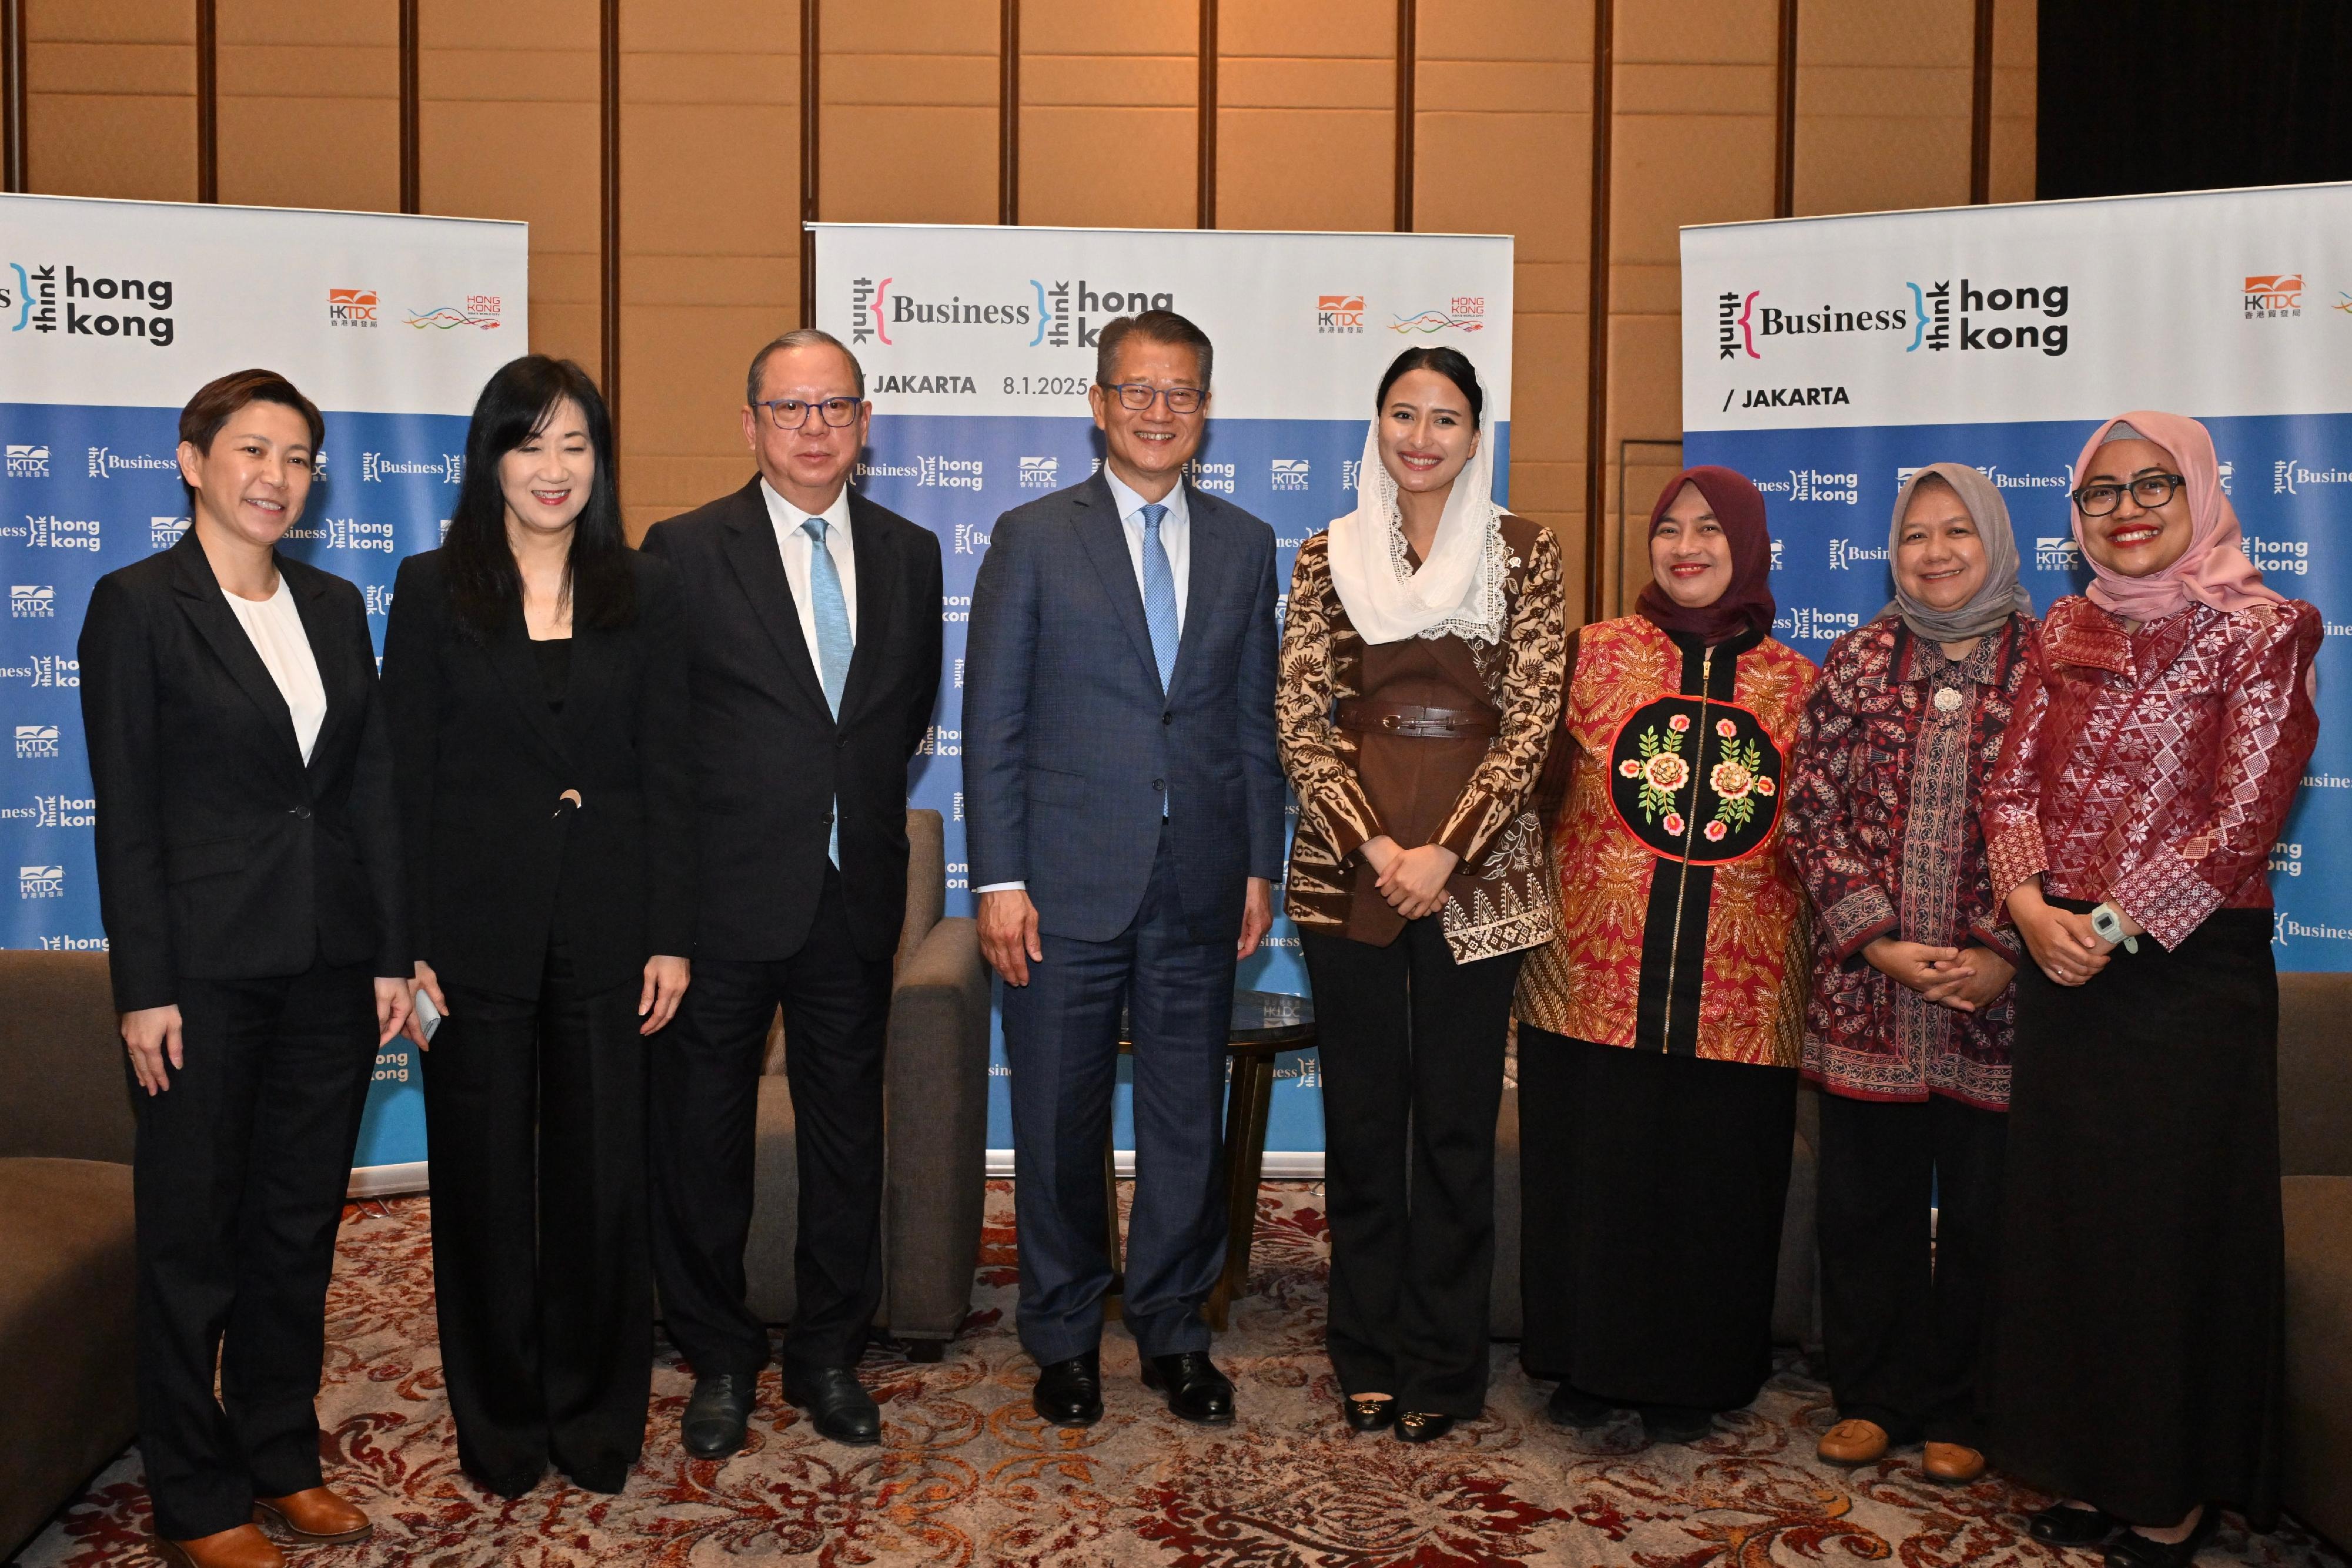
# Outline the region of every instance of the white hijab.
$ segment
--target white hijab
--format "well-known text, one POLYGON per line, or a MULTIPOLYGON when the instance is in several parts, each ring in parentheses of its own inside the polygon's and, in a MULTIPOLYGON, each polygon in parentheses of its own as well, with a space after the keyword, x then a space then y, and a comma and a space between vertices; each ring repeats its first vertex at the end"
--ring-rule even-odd
POLYGON ((1352 626, 1368 644, 1453 634, 1488 643, 1500 640, 1505 618, 1504 583, 1508 557, 1501 546, 1499 521, 1505 510, 1494 503, 1491 414, 1482 415, 1476 449, 1453 481, 1428 558, 1413 571, 1403 544, 1396 484, 1381 461, 1379 416, 1370 423, 1358 475, 1356 509, 1330 522, 1327 549, 1334 588, 1352 626))

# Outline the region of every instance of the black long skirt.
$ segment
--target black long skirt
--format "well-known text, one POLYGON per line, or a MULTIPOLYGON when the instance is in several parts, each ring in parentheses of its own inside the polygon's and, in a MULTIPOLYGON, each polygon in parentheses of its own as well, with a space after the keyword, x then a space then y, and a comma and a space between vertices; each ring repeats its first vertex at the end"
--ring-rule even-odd
POLYGON ((1560 1379, 1621 1406, 1673 1405, 1726 1411, 1749 1404, 1770 1372, 1771 1318, 1793 1143, 1798 1071, 1594 1044, 1522 1025, 1517 1035, 1523 1197, 1523 1364, 1532 1376, 1560 1379))
POLYGON ((2168 1527, 2200 1502, 2236 1507, 2260 1530, 2276 1517, 2282 1432, 2284 1252, 2276 1081, 2277 992, 2267 911, 2218 911, 2170 954, 2146 936, 2083 988, 2056 987, 2031 962, 2019 969, 2011 1124, 1989 1390, 1992 1458, 2012 1475, 2051 1493, 2087 1500, 2137 1524, 2168 1527))

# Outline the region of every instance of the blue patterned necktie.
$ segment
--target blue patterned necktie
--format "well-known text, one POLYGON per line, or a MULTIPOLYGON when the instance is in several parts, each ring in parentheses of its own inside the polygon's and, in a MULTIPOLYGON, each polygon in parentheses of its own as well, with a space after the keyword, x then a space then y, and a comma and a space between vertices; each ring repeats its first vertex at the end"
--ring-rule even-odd
MULTIPOLYGON (((827 522, 819 516, 806 518, 801 527, 813 539, 809 580, 816 632, 816 653, 822 685, 832 714, 838 720, 846 674, 855 649, 840 574, 826 544, 827 522)), ((839 863, 838 804, 835 800, 827 854, 836 867, 839 863)))
POLYGON ((1143 599, 1148 629, 1164 695, 1171 691, 1179 639, 1178 610, 1172 567, 1160 531, 1170 508, 1161 503, 1149 503, 1139 508, 1143 523, 1143 599))

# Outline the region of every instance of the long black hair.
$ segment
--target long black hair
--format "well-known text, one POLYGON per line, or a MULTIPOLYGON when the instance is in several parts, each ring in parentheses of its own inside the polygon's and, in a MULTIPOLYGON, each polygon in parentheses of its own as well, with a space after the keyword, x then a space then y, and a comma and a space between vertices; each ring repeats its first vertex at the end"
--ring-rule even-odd
POLYGON ((478 399, 469 424, 460 487, 443 548, 453 601, 460 624, 478 640, 492 636, 521 605, 521 583, 506 528, 506 507, 498 475, 501 460, 545 426, 566 398, 583 410, 596 464, 590 496, 575 523, 566 572, 575 627, 607 628, 629 624, 635 617, 635 584, 614 480, 614 444, 608 410, 593 381, 576 362, 533 353, 509 362, 489 378, 478 399))
POLYGON ((1468 402, 1471 423, 1474 432, 1481 423, 1484 392, 1474 367, 1467 357, 1455 349, 1445 347, 1416 347, 1404 350, 1392 361, 1380 382, 1375 401, 1376 413, 1384 408, 1388 393, 1399 378, 1416 370, 1431 370, 1454 382, 1468 402))

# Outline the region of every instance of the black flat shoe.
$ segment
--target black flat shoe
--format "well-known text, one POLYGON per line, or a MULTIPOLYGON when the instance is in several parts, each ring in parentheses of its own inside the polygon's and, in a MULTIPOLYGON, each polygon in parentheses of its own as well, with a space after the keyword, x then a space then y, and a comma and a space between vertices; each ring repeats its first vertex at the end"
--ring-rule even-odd
POLYGON ((1032 1396, 1033 1407, 1042 1421, 1063 1427, 1085 1427, 1098 1422, 1104 1414, 1097 1351, 1090 1350, 1078 1356, 1041 1366, 1032 1396))
POLYGON ((1551 1425, 1571 1431, 1587 1432, 1611 1426, 1618 1416, 1620 1408, 1562 1380, 1545 1406, 1544 1416, 1551 1425))
POLYGON ((1397 1417, 1396 1401, 1391 1397, 1372 1398, 1347 1396, 1341 1400, 1347 1426, 1355 1433, 1368 1433, 1393 1424, 1397 1417))
POLYGON ((701 1458, 723 1458, 740 1451, 746 1443, 749 1417, 754 1404, 755 1375, 747 1374, 718 1373, 698 1376, 681 1421, 683 1444, 691 1456, 701 1458))
POLYGON ((851 1446, 875 1446, 881 1440, 878 1407, 849 1366, 826 1367, 785 1371, 782 1383, 784 1396, 793 1405, 810 1413, 818 1433, 835 1442, 851 1446))
POLYGON ((1702 1407, 1669 1405, 1648 1405, 1638 1407, 1645 1433, 1651 1442, 1660 1444, 1687 1444, 1700 1440, 1712 1433, 1715 1424, 1714 1413, 1702 1407))
POLYGON ((2099 1544, 2125 1526, 2122 1521, 2100 1509, 2074 1507, 2061 1502, 2036 1511, 2028 1517, 2028 1531, 2032 1539, 2051 1545, 2081 1547, 2099 1544))
POLYGON ((1216 1369, 1206 1352, 1190 1352, 1146 1358, 1141 1367, 1142 1381, 1148 1389, 1165 1392, 1169 1410, 1188 1422, 1206 1426, 1231 1425, 1235 1417, 1234 1385, 1216 1369))
POLYGON ((1426 1443, 1444 1437, 1454 1428, 1456 1417, 1449 1415, 1427 1412, 1411 1411, 1397 1416, 1393 1433, 1398 1440, 1408 1443, 1426 1443))
POLYGON ((2130 1528, 2123 1529, 2106 1543, 2105 1568, 2189 1568, 2218 1528, 2219 1510, 2208 1503, 2188 1536, 2177 1543, 2159 1542, 2130 1528))

